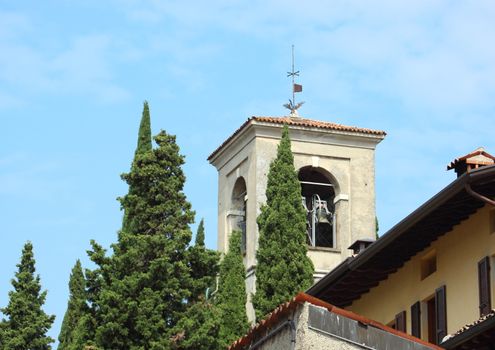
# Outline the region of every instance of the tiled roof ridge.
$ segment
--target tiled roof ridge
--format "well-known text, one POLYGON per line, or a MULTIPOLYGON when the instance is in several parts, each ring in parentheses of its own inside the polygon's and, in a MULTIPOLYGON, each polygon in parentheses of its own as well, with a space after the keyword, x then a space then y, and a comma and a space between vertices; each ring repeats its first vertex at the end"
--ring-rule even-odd
POLYGON ((278 117, 274 116, 253 116, 250 118, 258 121, 265 122, 270 122, 280 124, 286 123, 290 125, 299 125, 303 126, 325 128, 346 131, 351 131, 356 132, 373 134, 380 135, 386 135, 385 131, 354 126, 350 126, 337 123, 312 119, 305 118, 301 116, 297 117, 285 116, 278 117))
POLYGON ((208 158, 210 160, 226 145, 248 125, 253 121, 277 124, 285 124, 306 127, 311 127, 346 132, 353 132, 381 136, 386 136, 386 131, 378 130, 353 126, 348 126, 341 124, 331 122, 309 119, 301 117, 279 116, 251 116, 230 136, 216 149, 212 152, 208 158))
POLYGON ((334 313, 361 323, 366 325, 374 327, 408 340, 424 345, 436 350, 441 350, 442 348, 403 332, 396 330, 381 323, 344 309, 340 308, 303 292, 301 292, 291 299, 291 300, 280 305, 276 308, 263 319, 249 329, 248 333, 236 341, 228 347, 228 350, 240 350, 247 346, 252 342, 255 332, 264 328, 268 328, 278 321, 280 317, 284 316, 290 311, 296 308, 296 306, 307 302, 313 305, 325 308, 330 312, 334 313))
POLYGON ((452 334, 447 335, 443 340, 443 342, 447 341, 447 340, 460 335, 475 326, 485 321, 494 317, 495 317, 495 309, 492 309, 490 312, 482 316, 478 319, 470 323, 465 325, 459 329, 459 330, 452 334))

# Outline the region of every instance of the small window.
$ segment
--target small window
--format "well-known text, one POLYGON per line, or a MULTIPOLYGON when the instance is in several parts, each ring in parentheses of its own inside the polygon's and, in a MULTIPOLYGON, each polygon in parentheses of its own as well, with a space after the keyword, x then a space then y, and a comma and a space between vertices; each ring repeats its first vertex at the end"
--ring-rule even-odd
POLYGON ((422 258, 421 259, 421 280, 422 280, 426 278, 435 272, 437 268, 437 264, 436 251, 432 251, 428 253, 422 258))

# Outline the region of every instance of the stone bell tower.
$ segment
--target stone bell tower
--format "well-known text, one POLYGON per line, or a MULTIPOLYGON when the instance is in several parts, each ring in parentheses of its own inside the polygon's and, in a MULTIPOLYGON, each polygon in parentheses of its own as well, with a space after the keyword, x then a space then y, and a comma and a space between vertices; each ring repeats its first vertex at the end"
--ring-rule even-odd
MULTIPOLYGON (((284 123, 288 125, 295 165, 301 183, 303 203, 307 211, 307 232, 308 254, 315 266, 315 279, 319 279, 353 253, 347 248, 357 240, 375 240, 375 147, 385 136, 385 132, 302 118, 292 114, 284 117, 251 117, 245 122, 210 155, 208 159, 218 172, 218 250, 225 253, 228 249, 228 238, 233 229, 242 230, 242 249, 246 271, 246 287, 249 299, 255 288, 256 251, 258 244, 258 229, 256 221, 261 206, 266 200, 265 194, 269 164, 275 158, 284 123)), ((254 312, 248 299, 248 316, 254 320, 254 312)))

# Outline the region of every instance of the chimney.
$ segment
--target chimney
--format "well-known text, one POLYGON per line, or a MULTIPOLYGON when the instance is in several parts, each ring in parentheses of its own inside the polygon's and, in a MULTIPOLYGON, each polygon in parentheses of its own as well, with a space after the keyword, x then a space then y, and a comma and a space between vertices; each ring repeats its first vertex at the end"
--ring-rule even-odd
POLYGON ((376 241, 373 239, 358 239, 350 246, 347 248, 353 250, 353 254, 356 255, 362 252, 363 251, 372 244, 372 243, 376 241))
POLYGON ((453 161, 447 166, 447 170, 454 169, 457 174, 457 178, 466 173, 483 166, 494 165, 495 163, 495 157, 486 152, 483 147, 481 147, 464 156, 457 158, 453 161))

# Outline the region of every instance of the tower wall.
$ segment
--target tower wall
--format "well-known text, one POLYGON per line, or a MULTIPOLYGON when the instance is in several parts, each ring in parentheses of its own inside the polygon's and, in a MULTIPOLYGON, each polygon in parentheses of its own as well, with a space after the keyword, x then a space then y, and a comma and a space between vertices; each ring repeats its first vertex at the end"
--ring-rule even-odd
MULTIPOLYGON (((335 241, 332 247, 317 247, 309 246, 308 253, 315 266, 315 279, 319 279, 351 254, 347 248, 357 239, 375 239, 375 190, 374 151, 377 143, 384 138, 380 136, 307 127, 289 126, 294 163, 296 170, 309 166, 326 175, 332 184, 335 194, 333 201, 335 208, 335 241)), ((222 252, 228 251, 228 237, 235 225, 235 216, 241 214, 232 209, 232 196, 234 185, 239 178, 243 177, 246 183, 246 242, 244 258, 246 269, 246 286, 248 297, 247 311, 250 319, 254 320, 254 313, 250 301, 251 294, 255 292, 255 281, 256 251, 258 243, 258 230, 256 219, 266 198, 265 193, 270 162, 276 157, 277 147, 281 137, 282 124, 252 122, 240 128, 237 135, 221 148, 210 161, 217 169, 219 174, 218 191, 218 249, 222 252)))

